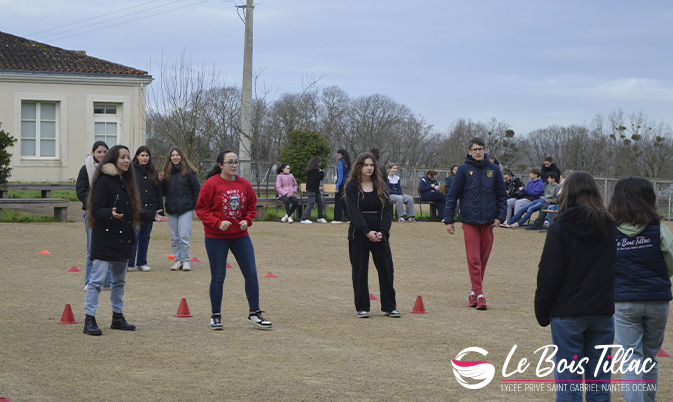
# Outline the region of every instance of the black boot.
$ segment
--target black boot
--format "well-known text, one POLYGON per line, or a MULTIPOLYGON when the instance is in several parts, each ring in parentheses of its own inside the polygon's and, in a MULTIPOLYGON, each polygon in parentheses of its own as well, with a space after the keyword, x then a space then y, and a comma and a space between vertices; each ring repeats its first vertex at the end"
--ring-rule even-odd
POLYGON ((122 313, 113 313, 112 321, 110 329, 118 329, 128 331, 133 331, 137 328, 133 325, 128 323, 125 319, 122 313))
POLYGON ((95 318, 95 316, 86 315, 84 328, 83 331, 84 334, 95 335, 102 335, 102 331, 101 330, 97 325, 95 318))

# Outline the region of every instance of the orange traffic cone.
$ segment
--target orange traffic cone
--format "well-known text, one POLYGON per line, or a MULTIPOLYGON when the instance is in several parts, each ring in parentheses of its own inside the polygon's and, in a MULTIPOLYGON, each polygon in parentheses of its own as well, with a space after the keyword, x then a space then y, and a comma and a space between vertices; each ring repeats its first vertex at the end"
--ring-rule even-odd
POLYGON ((232 269, 234 268, 231 264, 227 263, 226 264, 226 268, 228 269, 232 269))
POLYGON ((187 304, 186 298, 182 298, 181 302, 180 303, 178 311, 175 317, 192 317, 191 312, 190 314, 189 308, 187 304))
POLYGON ((168 258, 172 260, 176 259, 175 258, 175 255, 167 255, 168 258))
POLYGON ((48 255, 51 253, 47 250, 43 250, 39 253, 44 255, 48 255))
POLYGON ((70 272, 80 272, 80 269, 75 266, 70 267, 67 271, 70 272))
POLYGON ((426 314, 426 312, 423 301, 421 295, 418 295, 415 304, 411 313, 418 314, 426 314))
POLYGON ((662 348, 661 348, 656 355, 658 357, 670 357, 670 354, 667 352, 662 348))
POLYGON ((201 260, 200 259, 196 257, 192 257, 190 260, 190 262, 201 262, 201 260))
POLYGON ((77 322, 74 317, 70 304, 66 304, 62 316, 61 321, 59 321, 59 324, 77 324, 77 322))
POLYGON ((375 301, 379 299, 375 296, 375 295, 370 293, 369 298, 370 301, 375 301))
POLYGON ((268 274, 263 275, 264 278, 277 278, 277 275, 274 274, 270 272, 266 273, 268 274))

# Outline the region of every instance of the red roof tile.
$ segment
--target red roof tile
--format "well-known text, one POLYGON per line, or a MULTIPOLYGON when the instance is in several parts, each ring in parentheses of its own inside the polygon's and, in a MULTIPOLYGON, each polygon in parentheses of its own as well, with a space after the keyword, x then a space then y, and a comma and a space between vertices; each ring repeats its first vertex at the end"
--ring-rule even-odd
POLYGON ((125 75, 147 75, 147 72, 89 56, 84 51, 71 51, 30 40, 2 32, 0 32, 0 70, 50 72, 125 75))

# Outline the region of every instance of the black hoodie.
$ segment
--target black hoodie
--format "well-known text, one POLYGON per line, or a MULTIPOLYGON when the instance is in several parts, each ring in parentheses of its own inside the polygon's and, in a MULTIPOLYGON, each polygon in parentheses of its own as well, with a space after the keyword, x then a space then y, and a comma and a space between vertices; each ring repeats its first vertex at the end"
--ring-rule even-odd
POLYGON ((615 239, 616 223, 611 226, 606 236, 602 236, 598 229, 587 218, 588 211, 583 205, 569 209, 560 215, 549 228, 539 265, 535 298, 535 314, 540 326, 548 326, 551 317, 606 316, 614 315, 614 290, 616 247, 615 239))

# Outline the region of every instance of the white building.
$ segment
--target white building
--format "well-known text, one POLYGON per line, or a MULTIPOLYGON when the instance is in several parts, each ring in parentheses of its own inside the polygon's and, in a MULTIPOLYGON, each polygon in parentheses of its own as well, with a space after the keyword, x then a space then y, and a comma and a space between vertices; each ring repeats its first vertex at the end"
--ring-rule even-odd
POLYGON ((0 32, 0 128, 18 140, 12 150, 12 175, 9 181, 34 182, 64 182, 76 178, 85 156, 97 140, 104 140, 110 147, 117 144, 127 145, 133 155, 138 146, 145 144, 146 136, 146 89, 153 79, 147 72, 88 56, 82 51, 70 51, 0 32))

